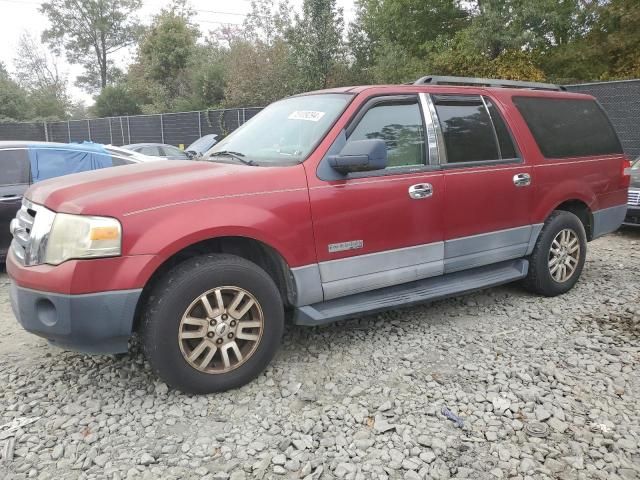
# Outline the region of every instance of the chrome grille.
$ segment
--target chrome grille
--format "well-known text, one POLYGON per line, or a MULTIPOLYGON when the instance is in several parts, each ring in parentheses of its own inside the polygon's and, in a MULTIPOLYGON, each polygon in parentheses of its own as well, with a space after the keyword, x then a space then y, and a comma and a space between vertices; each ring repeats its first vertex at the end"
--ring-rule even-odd
POLYGON ((44 248, 55 217, 55 213, 41 206, 34 204, 23 198, 22 206, 13 220, 10 225, 10 230, 13 237, 11 248, 16 257, 22 264, 27 266, 36 265, 42 263, 44 256, 44 248))
POLYGON ((628 192, 628 205, 631 206, 640 206, 640 190, 632 189, 631 188, 628 192))

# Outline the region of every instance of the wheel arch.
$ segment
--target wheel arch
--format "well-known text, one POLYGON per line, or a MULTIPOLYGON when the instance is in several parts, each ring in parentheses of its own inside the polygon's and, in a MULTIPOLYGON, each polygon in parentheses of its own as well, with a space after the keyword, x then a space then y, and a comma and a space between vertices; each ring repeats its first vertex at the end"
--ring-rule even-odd
POLYGON ((274 281, 280 293, 283 303, 287 307, 294 305, 297 294, 295 282, 289 265, 282 254, 273 247, 264 242, 251 237, 235 236, 221 236, 198 241, 180 249, 168 257, 154 269, 146 282, 136 308, 133 327, 133 331, 137 331, 140 325, 141 315, 150 294, 160 278, 177 265, 195 256, 213 253, 225 253, 238 256, 254 263, 266 271, 274 281))
POLYGON ((553 211, 561 210, 559 211, 566 211, 572 213, 578 217, 583 225, 586 233, 587 241, 591 241, 593 237, 593 228, 594 224, 593 213, 591 209, 584 200, 576 198, 566 200, 556 205, 549 214, 550 216, 553 211))

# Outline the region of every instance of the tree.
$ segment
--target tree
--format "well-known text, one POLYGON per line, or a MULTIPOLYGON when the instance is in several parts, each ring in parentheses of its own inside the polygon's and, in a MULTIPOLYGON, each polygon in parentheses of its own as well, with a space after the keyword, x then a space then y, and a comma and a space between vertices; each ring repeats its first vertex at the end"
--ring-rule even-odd
POLYGON ((343 58, 344 53, 343 34, 344 27, 342 10, 336 6, 336 0, 303 0, 302 15, 296 14, 293 27, 287 31, 287 40, 292 50, 292 59, 297 70, 297 82, 300 90, 310 90, 329 87, 332 71, 343 58))
POLYGON ((96 98, 95 103, 92 108, 92 113, 97 117, 105 117, 141 114, 141 110, 135 97, 126 86, 118 85, 114 86, 106 86, 96 98))
POLYGON ((144 67, 147 77, 154 81, 164 83, 174 96, 178 93, 180 78, 188 67, 191 57, 195 50, 197 40, 200 34, 197 28, 190 24, 186 16, 174 9, 163 11, 154 18, 152 25, 143 38, 139 50, 139 62, 144 67))
POLYGON ((14 63, 16 67, 16 76, 20 84, 29 94, 29 101, 32 107, 33 113, 36 117, 61 119, 67 117, 67 111, 70 105, 70 100, 67 90, 67 80, 65 75, 60 72, 56 58, 47 52, 27 33, 23 33, 19 41, 14 63))
POLYGON ((9 75, 4 64, 0 61, 0 120, 5 121, 25 120, 30 118, 31 114, 26 93, 9 75))
POLYGON ((93 65, 97 65, 97 69, 100 89, 104 89, 109 82, 109 70, 113 65, 111 54, 134 43, 141 30, 135 13, 141 6, 141 0, 48 0, 41 5, 40 11, 48 17, 50 27, 43 32, 42 39, 54 48, 59 49, 63 47, 70 63, 80 63, 87 72, 92 72, 93 65))

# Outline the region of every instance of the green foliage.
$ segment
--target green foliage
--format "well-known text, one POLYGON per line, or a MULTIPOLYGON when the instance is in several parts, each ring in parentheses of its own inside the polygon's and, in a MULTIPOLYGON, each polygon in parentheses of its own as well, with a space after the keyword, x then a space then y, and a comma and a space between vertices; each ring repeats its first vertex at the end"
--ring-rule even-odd
MULTIPOLYGON (((145 73, 150 80, 160 82, 171 81, 179 78, 186 68, 195 49, 199 34, 198 29, 188 23, 187 19, 175 10, 164 11, 154 18, 153 24, 143 37, 139 51, 139 62, 145 66, 145 73)), ((170 88, 177 88, 176 84, 168 86, 170 88)))
POLYGON ((139 36, 140 26, 134 14, 141 6, 141 0, 50 0, 42 3, 40 9, 48 18, 50 25, 43 33, 42 39, 55 49, 63 48, 70 63, 80 63, 88 72, 86 79, 95 79, 96 83, 90 84, 91 90, 105 88, 109 80, 108 71, 113 65, 110 57, 115 52, 134 43, 139 36), (97 70, 99 77, 94 76, 97 70))
POLYGON ((342 9, 337 8, 335 0, 303 0, 302 15, 296 14, 293 26, 287 30, 286 37, 291 49, 291 59, 296 70, 296 86, 302 90, 311 90, 329 87, 331 72, 341 60, 344 53, 342 36, 344 27, 342 9))
POLYGON ((3 63, 0 62, 0 121, 11 121, 24 120, 30 118, 31 114, 28 102, 27 94, 15 81, 11 79, 3 63))
POLYGON ((126 86, 118 85, 114 86, 106 86, 95 99, 95 103, 92 107, 92 113, 97 117, 107 117, 114 116, 133 115, 141 113, 136 97, 132 94, 126 86))
MULTIPOLYGON (((151 25, 143 31, 134 15, 142 0, 46 0, 40 9, 49 17, 50 27, 42 37, 58 54, 62 48, 70 61, 84 66, 84 73, 76 81, 89 91, 97 92, 106 85, 91 111, 95 116, 180 111, 239 106, 262 106, 289 95, 320 88, 375 83, 406 83, 427 74, 456 75, 570 83, 640 77, 640 8, 635 0, 356 0, 356 18, 346 29, 336 0, 304 0, 298 13, 287 0, 251 0, 251 11, 241 27, 225 25, 205 36, 189 21, 193 16, 187 0, 176 0, 153 18, 151 25), (112 53, 131 44, 137 46, 135 62, 122 71, 112 63, 112 53)), ((33 117, 63 118, 83 116, 85 109, 70 104, 64 75, 59 73, 53 56, 25 37, 17 53, 15 80, 0 67, 0 116, 24 120, 33 117)))

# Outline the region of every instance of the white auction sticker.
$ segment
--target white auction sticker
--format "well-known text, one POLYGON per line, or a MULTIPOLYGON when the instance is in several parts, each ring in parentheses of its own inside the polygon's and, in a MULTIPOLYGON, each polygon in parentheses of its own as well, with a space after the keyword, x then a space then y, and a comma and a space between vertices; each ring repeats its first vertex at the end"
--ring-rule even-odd
POLYGON ((322 119, 326 112, 314 111, 293 111, 288 117, 288 119, 295 120, 301 120, 317 122, 322 119))

